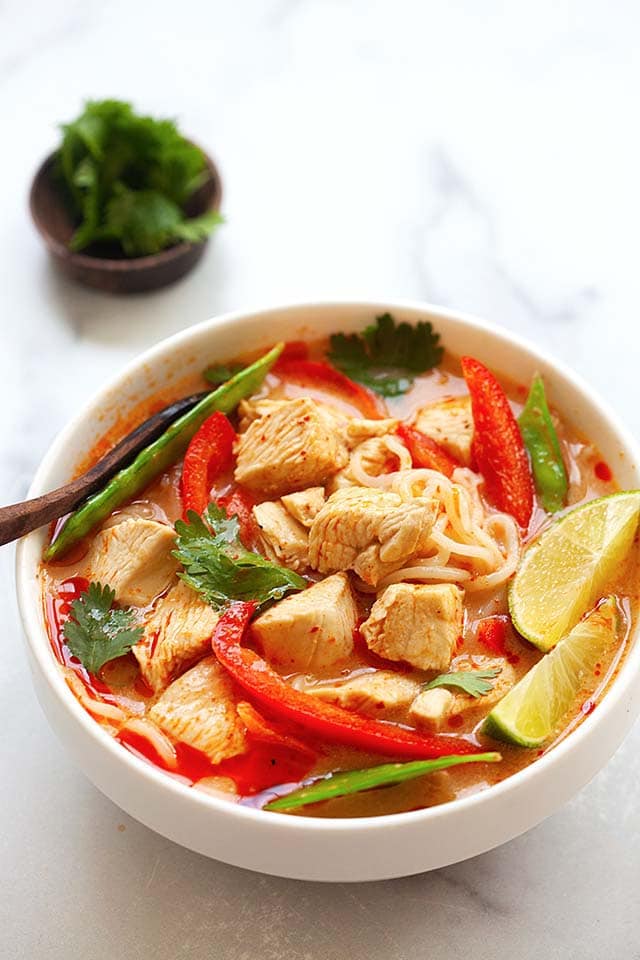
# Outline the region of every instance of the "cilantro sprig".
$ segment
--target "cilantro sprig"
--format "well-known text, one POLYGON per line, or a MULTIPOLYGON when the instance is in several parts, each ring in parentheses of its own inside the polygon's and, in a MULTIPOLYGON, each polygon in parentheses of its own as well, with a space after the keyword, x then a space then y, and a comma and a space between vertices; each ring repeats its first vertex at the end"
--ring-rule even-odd
POLYGON ((239 524, 237 516, 228 517, 225 510, 211 503, 202 518, 192 510, 187 513, 187 521, 176 521, 176 549, 172 554, 182 565, 185 571, 178 575, 207 602, 216 609, 221 609, 231 600, 258 601, 261 605, 268 601, 281 599, 287 592, 305 589, 306 581, 291 570, 277 565, 244 547, 239 538, 239 524))
POLYGON ((203 377, 210 383, 214 385, 222 384, 233 377, 243 368, 243 364, 215 364, 206 368, 203 372, 203 377))
POLYGON ((184 205, 207 178, 205 157, 201 150, 181 136, 173 122, 136 114, 129 103, 115 100, 88 101, 82 114, 70 123, 62 125, 63 137, 59 153, 59 173, 66 186, 70 201, 80 222, 70 241, 71 250, 78 251, 98 242, 118 243, 125 255, 132 257, 155 253, 178 241, 201 242, 222 219, 214 211, 192 219, 185 216, 184 205))
POLYGON ((64 624, 64 636, 70 652, 79 659, 88 672, 96 675, 105 663, 127 653, 142 638, 143 628, 134 626, 135 618, 134 612, 127 608, 118 609, 114 607, 115 593, 109 586, 94 582, 71 605, 71 619, 64 624))
POLYGON ((485 695, 491 691, 494 685, 492 681, 497 677, 500 671, 496 669, 489 670, 461 671, 439 675, 424 685, 422 689, 426 690, 441 687, 457 688, 475 698, 485 695))
POLYGON ((350 377, 384 396, 397 396, 409 390, 416 375, 432 368, 440 362, 444 352, 439 343, 439 335, 434 332, 430 321, 420 321, 414 326, 404 322, 397 324, 390 313, 377 317, 375 324, 367 326, 361 334, 335 334, 331 336, 328 356, 332 363, 350 377))

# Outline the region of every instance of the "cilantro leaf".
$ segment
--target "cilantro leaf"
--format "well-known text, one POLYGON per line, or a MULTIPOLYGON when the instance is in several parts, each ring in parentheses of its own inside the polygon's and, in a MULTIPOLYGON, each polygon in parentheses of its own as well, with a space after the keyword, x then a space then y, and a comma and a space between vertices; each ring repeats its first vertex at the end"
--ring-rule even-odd
POLYGON ((182 220, 175 226, 174 233, 175 238, 190 243, 195 243, 202 242, 212 231, 216 226, 224 222, 224 218, 214 210, 196 217, 185 220, 182 220))
POLYGON ((204 378, 209 382, 215 385, 221 384, 232 378, 243 368, 243 364, 216 364, 206 368, 203 372, 204 378))
POLYGON ((107 584, 91 583, 86 591, 71 605, 71 619, 64 624, 64 634, 67 645, 72 654, 77 657, 90 673, 97 674, 105 663, 127 653, 141 639, 143 632, 142 627, 134 627, 134 613, 129 609, 117 609, 113 607, 115 593, 107 584))
POLYGON ((332 363, 346 374, 384 396, 395 396, 405 393, 412 385, 415 375, 429 370, 439 363, 444 352, 439 343, 439 335, 434 332, 430 321, 419 321, 414 327, 404 321, 397 325, 390 313, 380 316, 359 335, 338 333, 331 336, 328 356, 332 363))
POLYGON ((228 517, 225 510, 211 503, 203 518, 193 511, 187 512, 188 522, 180 520, 176 522, 177 548, 172 554, 182 565, 185 571, 178 575, 207 602, 218 610, 233 600, 256 600, 262 604, 268 601, 281 599, 287 592, 305 589, 306 581, 294 572, 273 563, 258 554, 248 551, 240 542, 238 516, 228 517))
POLYGON ((207 179, 206 160, 201 150, 181 136, 173 121, 137 115, 128 103, 114 100, 88 101, 81 115, 73 122, 62 125, 63 137, 59 152, 58 171, 67 188, 72 206, 80 222, 70 242, 71 250, 81 250, 93 243, 103 241, 117 242, 128 257, 154 253, 176 242, 202 242, 222 219, 217 213, 209 212, 198 217, 186 218, 183 207, 192 195, 207 179))
POLYGON ((440 675, 422 686, 424 691, 438 687, 449 687, 458 688, 472 697, 477 698, 490 692, 494 685, 491 681, 499 675, 499 668, 489 670, 459 671, 440 675))
POLYGON ((125 253, 129 256, 157 253, 171 241, 182 218, 181 210, 172 200, 153 190, 131 190, 117 182, 112 198, 105 207, 104 224, 98 235, 100 239, 110 239, 119 240, 125 253))

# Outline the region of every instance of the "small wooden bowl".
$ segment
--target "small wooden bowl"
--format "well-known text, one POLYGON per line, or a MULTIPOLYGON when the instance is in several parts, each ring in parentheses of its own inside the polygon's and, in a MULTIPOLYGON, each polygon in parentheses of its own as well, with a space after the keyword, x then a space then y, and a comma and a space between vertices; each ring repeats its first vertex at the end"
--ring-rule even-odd
MULTIPOLYGON (((81 252, 71 252, 68 245, 77 223, 65 197, 63 189, 54 174, 57 151, 47 157, 37 172, 32 183, 29 201, 32 218, 47 247, 52 260, 63 273, 80 283, 111 293, 133 293, 149 291, 173 283, 189 272, 202 257, 207 241, 199 243, 179 243, 156 254, 127 259, 115 244, 110 247, 106 244, 96 245, 81 252)), ((192 217, 220 208, 222 193, 221 177, 213 161, 205 154, 209 178, 190 198, 185 207, 186 214, 192 217)))

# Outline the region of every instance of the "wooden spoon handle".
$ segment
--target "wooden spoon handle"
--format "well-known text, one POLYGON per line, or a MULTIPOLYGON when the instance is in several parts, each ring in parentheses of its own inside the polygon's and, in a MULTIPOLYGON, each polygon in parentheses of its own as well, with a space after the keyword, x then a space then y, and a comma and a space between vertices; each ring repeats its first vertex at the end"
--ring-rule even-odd
POLYGON ((204 392, 179 400, 150 417, 123 439, 86 473, 65 485, 37 498, 0 508, 0 545, 10 542, 72 511, 85 499, 95 493, 122 468, 132 461, 142 449, 162 434, 169 424, 187 410, 193 407, 207 393, 204 392))

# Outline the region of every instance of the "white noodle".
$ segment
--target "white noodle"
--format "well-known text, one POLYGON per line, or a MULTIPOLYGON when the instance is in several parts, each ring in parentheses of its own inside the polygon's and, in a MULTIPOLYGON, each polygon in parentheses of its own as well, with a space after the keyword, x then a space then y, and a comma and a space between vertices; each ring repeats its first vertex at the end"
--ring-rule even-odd
POLYGON ((401 470, 411 469, 412 460, 408 450, 398 437, 392 434, 379 437, 371 438, 359 444, 352 453, 345 474, 352 477, 361 486, 377 487, 381 488, 386 486, 386 480, 389 475, 381 472, 390 456, 397 459, 401 470), (372 473, 371 468, 377 469, 378 473, 372 473))
POLYGON ((116 722, 124 722, 127 718, 127 714, 119 707, 96 698, 90 695, 81 679, 71 670, 67 670, 66 675, 66 679, 69 686, 84 708, 97 719, 101 719, 110 720, 116 722))
POLYGON ((130 718, 122 728, 145 738, 169 767, 173 769, 177 766, 177 756, 175 748, 169 739, 161 732, 157 726, 147 719, 135 718, 130 718))
POLYGON ((401 470, 373 477, 356 457, 356 449, 350 464, 352 475, 360 484, 391 490, 407 500, 419 497, 433 498, 439 502, 440 513, 435 522, 424 556, 412 559, 409 565, 386 576, 378 586, 382 587, 405 580, 462 583, 468 591, 479 591, 494 588, 505 582, 515 571, 519 559, 520 539, 517 524, 511 516, 501 513, 488 513, 479 493, 481 478, 466 467, 457 468, 450 479, 437 471, 425 468, 407 469, 401 464, 401 470))

